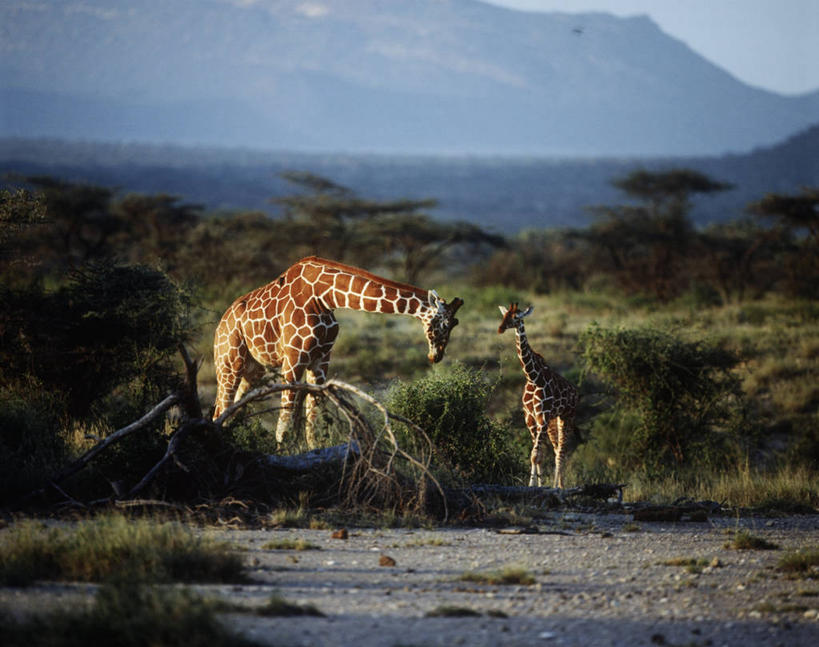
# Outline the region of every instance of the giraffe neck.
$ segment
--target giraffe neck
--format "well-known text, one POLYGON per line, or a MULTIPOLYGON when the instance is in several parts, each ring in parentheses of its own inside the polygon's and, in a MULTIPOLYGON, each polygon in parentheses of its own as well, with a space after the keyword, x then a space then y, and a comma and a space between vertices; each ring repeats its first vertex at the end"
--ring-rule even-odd
POLYGON ((516 343, 519 359, 524 373, 529 381, 535 382, 538 377, 542 374, 544 365, 542 357, 533 351, 528 342, 525 331, 524 325, 521 321, 516 328, 516 343))
POLYGON ((428 315, 430 308, 427 291, 411 285, 391 281, 354 267, 331 261, 311 257, 302 261, 302 277, 313 284, 313 292, 329 309, 342 308, 371 312, 409 315, 421 319, 428 315))

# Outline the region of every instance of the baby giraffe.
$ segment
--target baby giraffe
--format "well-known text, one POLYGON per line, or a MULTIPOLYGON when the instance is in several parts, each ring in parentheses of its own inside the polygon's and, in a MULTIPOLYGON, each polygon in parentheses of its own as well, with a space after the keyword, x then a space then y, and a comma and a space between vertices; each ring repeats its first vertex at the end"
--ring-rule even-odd
POLYGON ((563 456, 569 449, 569 443, 577 440, 574 419, 578 398, 578 393, 574 386, 547 365, 543 357, 531 349, 526 337, 523 319, 533 311, 531 305, 526 311, 519 311, 517 303, 512 303, 509 308, 499 306, 503 319, 498 329, 499 334, 510 328, 516 328, 517 351, 526 380, 522 398, 525 421, 533 440, 533 447, 530 458, 531 466, 529 486, 533 486, 537 475, 537 485, 541 485, 542 463, 545 457, 543 449, 544 435, 548 435, 554 450, 555 460, 554 487, 563 488, 563 456))

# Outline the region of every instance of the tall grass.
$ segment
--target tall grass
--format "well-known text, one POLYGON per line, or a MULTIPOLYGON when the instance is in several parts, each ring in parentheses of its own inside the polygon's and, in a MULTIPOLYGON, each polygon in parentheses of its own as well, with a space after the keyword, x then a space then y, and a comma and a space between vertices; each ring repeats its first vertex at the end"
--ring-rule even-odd
POLYGON ((47 614, 38 614, 22 619, 8 617, 0 611, 0 643, 7 647, 78 647, 88 645, 97 645, 109 647, 142 647, 146 645, 157 647, 240 647, 252 644, 228 631, 217 619, 213 604, 186 590, 180 589, 164 589, 142 586, 125 586, 120 584, 101 587, 92 606, 87 608, 60 609, 47 614))
POLYGON ((629 486, 624 490, 624 501, 652 501, 660 503, 668 503, 683 497, 699 500, 712 500, 731 508, 759 508, 772 511, 789 512, 814 510, 819 507, 819 491, 816 486, 817 480, 816 472, 806 467, 784 465, 770 470, 751 469, 746 466, 739 466, 719 472, 688 473, 683 475, 671 475, 653 479, 623 477, 629 486))
POLYGON ((111 515, 70 526, 49 526, 33 521, 25 521, 14 525, 0 533, 0 584, 18 586, 27 585, 39 580, 58 580, 100 582, 117 579, 144 582, 207 582, 236 582, 245 580, 241 558, 227 546, 196 535, 189 529, 178 523, 158 523, 147 520, 132 520, 120 515, 111 515))

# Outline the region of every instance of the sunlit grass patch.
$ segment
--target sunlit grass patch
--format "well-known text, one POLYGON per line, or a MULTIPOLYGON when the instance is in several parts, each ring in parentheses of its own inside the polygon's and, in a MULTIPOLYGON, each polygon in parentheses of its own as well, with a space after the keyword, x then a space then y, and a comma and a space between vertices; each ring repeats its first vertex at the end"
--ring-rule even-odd
MULTIPOLYGON (((692 499, 696 501, 716 501, 728 508, 749 508, 778 512, 815 509, 819 503, 819 494, 815 486, 817 473, 803 466, 793 466, 785 464, 775 469, 763 470, 749 468, 747 464, 739 462, 733 468, 729 465, 720 473, 698 473, 695 478, 685 478, 678 475, 652 479, 631 475, 617 474, 612 480, 628 481, 628 487, 624 489, 624 500, 628 502, 637 501, 649 501, 660 504, 669 504, 681 498, 692 499)), ((573 467, 570 461, 569 470, 573 467)))
POLYGON ((408 541, 403 545, 407 547, 438 546, 439 547, 452 545, 448 542, 440 537, 427 537, 423 538, 419 538, 408 541))
POLYGON ((704 567, 709 566, 710 560, 703 558, 678 557, 669 559, 662 562, 662 565, 683 567, 687 572, 692 574, 701 573, 704 567))
POLYGON ((819 548, 813 547, 807 549, 796 551, 789 551, 781 557, 777 566, 778 570, 793 575, 801 577, 819 577, 819 548))
POLYGON ((498 571, 477 572, 469 571, 463 574, 459 577, 459 581, 477 584, 496 585, 520 585, 529 586, 535 584, 535 578, 525 568, 519 567, 507 567, 502 570, 498 571))
POLYGON ((738 550, 779 550, 778 545, 763 538, 752 534, 745 530, 740 530, 735 533, 733 538, 724 545, 727 548, 738 550))
POLYGON ((27 585, 38 580, 59 580, 101 582, 113 578, 125 578, 147 582, 204 582, 209 581, 236 582, 245 580, 242 560, 229 546, 195 534, 180 523, 159 523, 146 520, 132 520, 119 515, 111 515, 65 527, 50 527, 41 523, 26 521, 11 527, 0 535, 0 582, 9 585, 27 585))

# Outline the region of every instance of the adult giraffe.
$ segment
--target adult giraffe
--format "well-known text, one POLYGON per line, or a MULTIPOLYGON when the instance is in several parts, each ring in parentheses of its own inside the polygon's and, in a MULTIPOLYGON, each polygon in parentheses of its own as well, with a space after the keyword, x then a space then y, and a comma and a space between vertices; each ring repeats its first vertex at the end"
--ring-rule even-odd
MULTIPOLYGON (((213 418, 218 418, 230 404, 237 400, 263 375, 266 368, 280 367, 284 381, 289 383, 300 382, 306 373, 307 382, 321 384, 325 382, 332 348, 340 327, 332 312, 337 308, 409 315, 421 321, 429 344, 429 360, 434 363, 442 359, 452 329, 459 321, 453 316, 464 301, 456 297, 449 305, 434 291, 388 280, 358 268, 312 256, 298 261, 273 281, 240 297, 226 310, 217 327, 214 339, 214 360, 218 387, 213 418)), ((291 424, 294 411, 301 406, 300 395, 287 390, 282 393, 282 407, 276 429, 276 441, 281 443, 291 424)), ((314 396, 308 394, 305 398, 306 419, 305 432, 308 446, 312 448, 316 445, 313 427, 316 412, 314 396)))
POLYGON ((547 435, 553 447, 555 458, 554 487, 563 488, 563 457, 580 439, 574 420, 578 397, 577 389, 564 378, 548 366, 544 358, 530 347, 525 333, 524 320, 534 309, 530 306, 526 311, 520 311, 516 302, 507 307, 499 306, 503 318, 498 330, 499 334, 510 328, 515 328, 517 352, 526 380, 522 400, 525 421, 533 440, 529 486, 533 486, 537 477, 537 486, 541 485, 542 464, 545 457, 543 450, 544 435, 547 435))

